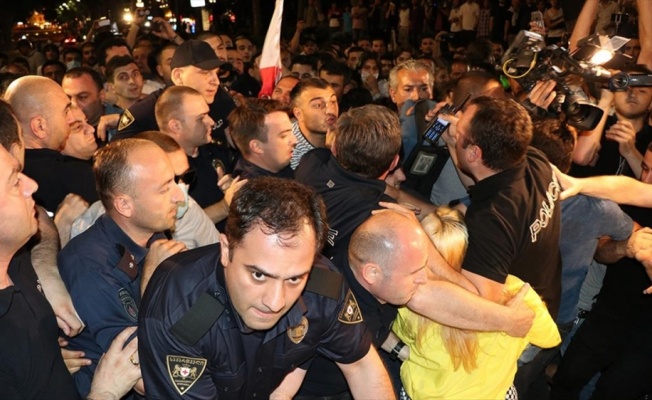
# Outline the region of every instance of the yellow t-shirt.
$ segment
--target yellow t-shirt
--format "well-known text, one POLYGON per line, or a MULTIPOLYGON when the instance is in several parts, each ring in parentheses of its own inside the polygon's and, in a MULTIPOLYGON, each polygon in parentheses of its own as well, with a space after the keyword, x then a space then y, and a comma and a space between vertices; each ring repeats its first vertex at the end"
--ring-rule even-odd
MULTIPOLYGON (((406 392, 413 400, 438 398, 453 399, 504 399, 508 389, 512 384, 517 368, 517 360, 529 342, 543 348, 553 347, 562 342, 558 330, 545 305, 534 290, 530 289, 523 300, 536 314, 533 325, 525 338, 515 338, 501 332, 477 332, 478 341, 477 368, 467 374, 462 365, 454 371, 452 361, 444 346, 440 333, 440 325, 433 322, 425 332, 425 340, 416 341, 418 330, 418 315, 404 307, 399 310, 399 314, 393 325, 393 330, 410 349, 410 357, 401 366, 401 378, 406 392)), ((508 274, 504 289, 509 293, 516 294, 524 283, 517 277, 508 274)))

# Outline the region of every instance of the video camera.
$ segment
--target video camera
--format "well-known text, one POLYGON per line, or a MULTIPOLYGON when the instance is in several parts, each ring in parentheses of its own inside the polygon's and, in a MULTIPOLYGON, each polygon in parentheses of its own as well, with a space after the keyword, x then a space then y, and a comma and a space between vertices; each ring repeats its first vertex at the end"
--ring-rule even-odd
POLYGON ((631 57, 621 54, 614 55, 614 51, 630 40, 617 36, 611 39, 603 37, 591 36, 578 42, 578 49, 572 54, 562 47, 546 46, 544 38, 536 32, 521 31, 501 60, 502 70, 507 76, 515 79, 526 91, 530 91, 539 80, 554 80, 557 84, 555 88, 558 95, 547 111, 551 113, 565 112, 568 124, 580 130, 591 130, 596 127, 603 115, 603 110, 592 104, 579 85, 570 83, 572 75, 582 78, 588 82, 597 82, 612 91, 625 91, 628 87, 645 86, 652 86, 652 75, 631 75, 623 72, 613 75, 599 65, 604 65, 614 69, 621 69, 631 61, 631 57))

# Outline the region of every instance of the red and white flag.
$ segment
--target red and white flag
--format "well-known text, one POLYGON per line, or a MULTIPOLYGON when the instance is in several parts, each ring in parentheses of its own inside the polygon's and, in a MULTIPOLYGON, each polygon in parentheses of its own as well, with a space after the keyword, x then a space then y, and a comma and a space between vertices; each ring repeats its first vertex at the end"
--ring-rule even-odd
POLYGON ((282 20, 283 6, 283 0, 276 0, 275 9, 271 19, 264 43, 260 63, 259 64, 262 86, 259 97, 266 97, 271 95, 276 84, 281 77, 282 73, 282 66, 280 52, 280 41, 281 37, 280 33, 282 20))

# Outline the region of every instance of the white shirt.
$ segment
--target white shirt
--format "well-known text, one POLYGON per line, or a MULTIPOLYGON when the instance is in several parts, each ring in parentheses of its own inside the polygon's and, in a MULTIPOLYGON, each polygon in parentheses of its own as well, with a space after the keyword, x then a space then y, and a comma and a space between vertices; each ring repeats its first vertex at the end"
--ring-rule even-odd
POLYGON ((466 2, 460 7, 461 21, 461 30, 475 30, 477 25, 479 14, 479 5, 476 3, 470 3, 466 2))

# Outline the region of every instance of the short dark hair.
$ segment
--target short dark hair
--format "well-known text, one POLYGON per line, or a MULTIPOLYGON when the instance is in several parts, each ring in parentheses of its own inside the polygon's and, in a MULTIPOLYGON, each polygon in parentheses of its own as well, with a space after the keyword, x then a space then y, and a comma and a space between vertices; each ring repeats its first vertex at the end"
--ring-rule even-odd
POLYGON ((454 104, 457 104, 465 98, 467 94, 471 94, 471 99, 477 97, 479 93, 478 91, 482 91, 491 81, 500 83, 499 79, 494 74, 481 70, 474 70, 466 72, 458 79, 453 88, 452 93, 452 100, 454 104))
POLYGON ((295 106, 296 99, 298 99, 304 91, 312 88, 325 89, 331 87, 329 83, 322 79, 318 78, 307 78, 299 81, 295 87, 291 91, 290 95, 292 106, 295 106))
POLYGON ((470 101, 469 106, 474 105, 476 110, 470 122, 469 131, 462 144, 464 148, 471 144, 477 145, 482 151, 482 161, 485 166, 495 171, 502 171, 516 166, 525 159, 527 148, 532 139, 532 122, 527 110, 513 99, 502 99, 480 96, 470 101))
POLYGON ((315 256, 319 253, 324 245, 328 230, 325 206, 320 196, 310 188, 293 180, 273 177, 263 177, 251 179, 237 191, 232 200, 228 217, 227 216, 225 233, 229 243, 229 254, 233 255, 233 249, 239 245, 247 234, 254 228, 259 227, 268 235, 278 234, 281 244, 301 231, 306 223, 313 229, 316 243, 315 256))
POLYGON ((166 153, 172 153, 176 151, 182 150, 182 149, 178 142, 170 136, 162 132, 158 131, 144 131, 146 132, 141 132, 135 135, 134 138, 142 139, 151 141, 157 145, 166 153))
POLYGON ((227 117, 230 129, 230 134, 238 149, 243 154, 249 154, 249 141, 256 140, 266 143, 268 139, 268 128, 265 124, 265 119, 266 115, 276 112, 287 112, 287 109, 280 101, 272 100, 251 98, 246 100, 232 111, 227 117))
POLYGON ((358 65, 358 69, 361 70, 363 66, 368 60, 372 60, 376 62, 376 66, 380 69, 380 62, 377 54, 373 52, 364 52, 360 58, 358 65))
POLYGON ((47 44, 42 47, 42 52, 44 53, 48 51, 56 51, 57 56, 58 55, 60 54, 60 50, 58 46, 54 44, 50 43, 47 44))
POLYGON ((154 145, 148 140, 132 138, 128 138, 111 142, 97 151, 94 156, 94 160, 93 169, 95 177, 97 191, 102 202, 106 210, 111 210, 114 208, 112 202, 115 196, 122 193, 131 193, 132 189, 132 184, 130 176, 132 169, 128 161, 129 154, 135 149, 140 147, 154 145))
POLYGON ((61 52, 61 58, 65 60, 65 56, 70 53, 77 53, 81 58, 83 55, 81 51, 81 50, 75 47, 65 47, 61 52))
POLYGON ((108 49, 115 47, 126 47, 129 51, 131 55, 131 49, 125 39, 115 37, 103 41, 97 50, 97 54, 98 62, 100 66, 106 66, 106 61, 107 63, 106 57, 107 57, 106 53, 108 49))
POLYGON ((127 66, 128 65, 133 64, 137 65, 136 61, 130 56, 116 56, 110 59, 106 67, 105 76, 108 82, 114 83, 115 79, 114 74, 116 69, 127 66))
POLYGON ((64 73, 66 70, 66 66, 61 61, 57 60, 47 60, 42 64, 41 71, 42 71, 46 68, 44 67, 53 66, 58 66, 64 73))
POLYGON ((150 52, 148 56, 147 61, 148 66, 152 72, 158 74, 156 67, 162 63, 162 51, 169 49, 175 49, 179 46, 174 43, 168 43, 164 45, 157 46, 150 52))
POLYGON ((558 119, 553 117, 533 121, 533 134, 531 146, 540 150, 545 154, 549 161, 561 171, 566 173, 570 170, 572 162, 572 156, 575 144, 575 140, 573 135, 568 128, 567 124, 558 119))
POLYGON ((351 71, 345 63, 338 61, 334 60, 323 64, 319 70, 319 74, 323 71, 329 75, 340 76, 344 76, 344 85, 348 84, 351 79, 351 71))
POLYGON ((335 137, 336 158, 343 168, 369 179, 376 179, 389 170, 392 162, 399 153, 401 146, 401 128, 397 114, 384 106, 370 104, 361 107, 353 108, 341 115, 337 122, 337 133, 335 137))
POLYGON ((64 75, 64 79, 66 78, 75 79, 80 78, 84 75, 89 75, 94 83, 98 90, 99 91, 103 89, 103 83, 101 75, 95 70, 89 67, 81 66, 83 67, 78 67, 68 70, 64 75))
POLYGON ((317 71, 317 58, 313 56, 309 55, 300 55, 293 57, 291 63, 291 67, 296 64, 303 65, 310 65, 314 71, 317 71))
POLYGON ((0 100, 0 144, 9 151, 11 150, 11 146, 16 143, 20 143, 19 128, 17 119, 10 104, 3 100, 0 100))

